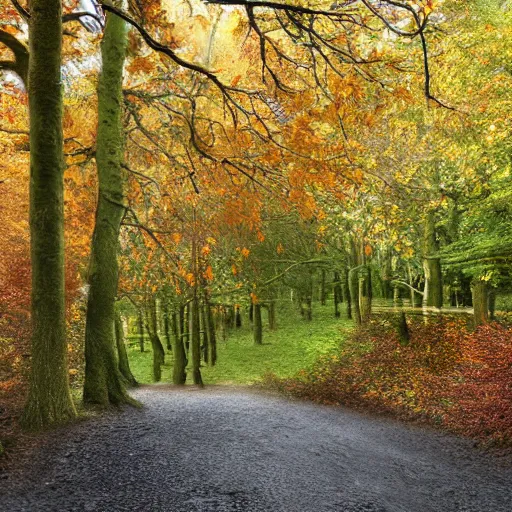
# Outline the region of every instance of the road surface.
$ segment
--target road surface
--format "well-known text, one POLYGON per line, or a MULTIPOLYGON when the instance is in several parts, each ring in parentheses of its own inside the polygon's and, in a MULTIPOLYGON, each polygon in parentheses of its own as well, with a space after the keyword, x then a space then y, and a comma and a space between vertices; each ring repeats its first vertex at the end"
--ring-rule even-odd
POLYGON ((198 511, 289 512, 512 512, 512 470, 510 458, 492 456, 475 449, 472 442, 430 430, 357 413, 343 408, 325 407, 241 388, 175 389, 169 386, 152 386, 139 389, 134 394, 146 406, 141 410, 127 409, 52 432, 30 455, 29 461, 0 479, 0 510, 7 512, 30 511, 100 511, 194 512, 198 511))

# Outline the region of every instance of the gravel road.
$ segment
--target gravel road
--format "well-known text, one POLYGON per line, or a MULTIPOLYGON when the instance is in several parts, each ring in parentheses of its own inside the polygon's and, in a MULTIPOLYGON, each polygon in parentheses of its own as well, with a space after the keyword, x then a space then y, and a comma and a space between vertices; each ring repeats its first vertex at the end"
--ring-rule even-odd
POLYGON ((510 459, 481 453, 469 441, 380 418, 374 418, 344 409, 314 405, 241 388, 175 389, 169 386, 151 386, 133 393, 146 406, 141 410, 128 409, 53 432, 30 455, 30 464, 23 464, 0 479, 0 510, 7 512, 30 511, 100 511, 194 512, 199 511, 288 512, 451 512, 512 512, 512 467, 510 459))

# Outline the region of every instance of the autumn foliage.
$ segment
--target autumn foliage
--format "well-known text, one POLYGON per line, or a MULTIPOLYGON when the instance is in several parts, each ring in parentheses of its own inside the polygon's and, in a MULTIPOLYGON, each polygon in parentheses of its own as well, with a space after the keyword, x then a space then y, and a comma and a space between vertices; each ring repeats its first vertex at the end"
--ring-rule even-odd
POLYGON ((357 408, 390 414, 403 419, 425 422, 474 438, 485 444, 512 446, 512 330, 497 324, 488 325, 469 332, 461 321, 425 324, 418 322, 411 324, 411 341, 406 346, 400 343, 392 321, 375 322, 352 333, 340 352, 323 358, 310 370, 300 372, 295 378, 282 380, 269 376, 266 382, 286 393, 326 404, 342 404, 357 408))

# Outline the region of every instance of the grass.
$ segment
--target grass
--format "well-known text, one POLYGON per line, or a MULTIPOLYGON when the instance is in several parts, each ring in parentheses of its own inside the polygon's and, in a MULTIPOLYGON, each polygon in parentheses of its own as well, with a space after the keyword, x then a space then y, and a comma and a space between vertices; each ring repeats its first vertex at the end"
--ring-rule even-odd
MULTIPOLYGON (((215 367, 201 367, 204 384, 252 384, 260 381, 265 374, 273 373, 279 377, 291 377, 300 370, 310 367, 320 356, 334 350, 343 339, 343 331, 352 326, 351 322, 334 318, 332 305, 321 306, 315 303, 312 322, 305 322, 291 305, 285 303, 277 313, 277 330, 271 331, 266 327, 267 319, 264 311, 263 318, 264 326, 263 345, 258 346, 253 343, 251 324, 245 315, 242 328, 229 330, 225 340, 219 339, 217 343, 218 351, 218 361, 215 367)), ((129 355, 132 372, 140 383, 152 383, 152 356, 149 343, 145 343, 147 352, 141 353, 137 344, 129 347, 129 355)), ((166 363, 162 369, 162 382, 171 382, 172 354, 166 353, 166 363)))

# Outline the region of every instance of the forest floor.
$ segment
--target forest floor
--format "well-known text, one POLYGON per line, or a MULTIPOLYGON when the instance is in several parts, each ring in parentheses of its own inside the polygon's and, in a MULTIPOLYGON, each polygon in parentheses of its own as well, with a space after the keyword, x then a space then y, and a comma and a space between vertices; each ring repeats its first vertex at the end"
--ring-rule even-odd
POLYGON ((212 387, 201 390, 191 387, 180 389, 162 384, 140 388, 133 394, 145 405, 141 410, 129 408, 47 433, 8 472, 0 476, 0 508, 10 512, 31 511, 149 511, 193 512, 198 511, 290 512, 333 511, 356 512, 510 512, 512 505, 512 459, 481 452, 469 441, 438 432, 348 410, 292 400, 248 388, 212 387))
MULTIPOLYGON (((277 310, 277 330, 268 330, 266 310, 263 315, 264 326, 263 345, 255 345, 253 340, 252 325, 244 314, 242 328, 226 329, 225 335, 218 329, 217 349, 218 353, 217 363, 213 368, 203 364, 201 369, 203 380, 206 385, 216 384, 243 385, 257 383, 269 374, 282 378, 292 377, 298 372, 313 365, 320 356, 336 351, 343 341, 346 331, 352 328, 354 322, 334 318, 332 303, 325 306, 314 303, 313 314, 313 321, 307 322, 301 318, 296 305, 286 302, 277 310)), ((152 383, 152 353, 149 341, 145 344, 145 352, 141 354, 137 338, 132 338, 129 347, 129 354, 131 369, 138 382, 143 384, 152 383)), ((162 370, 162 382, 171 382, 172 362, 172 353, 167 351, 165 364, 162 370)), ((166 339, 161 335, 163 345, 166 339)))

